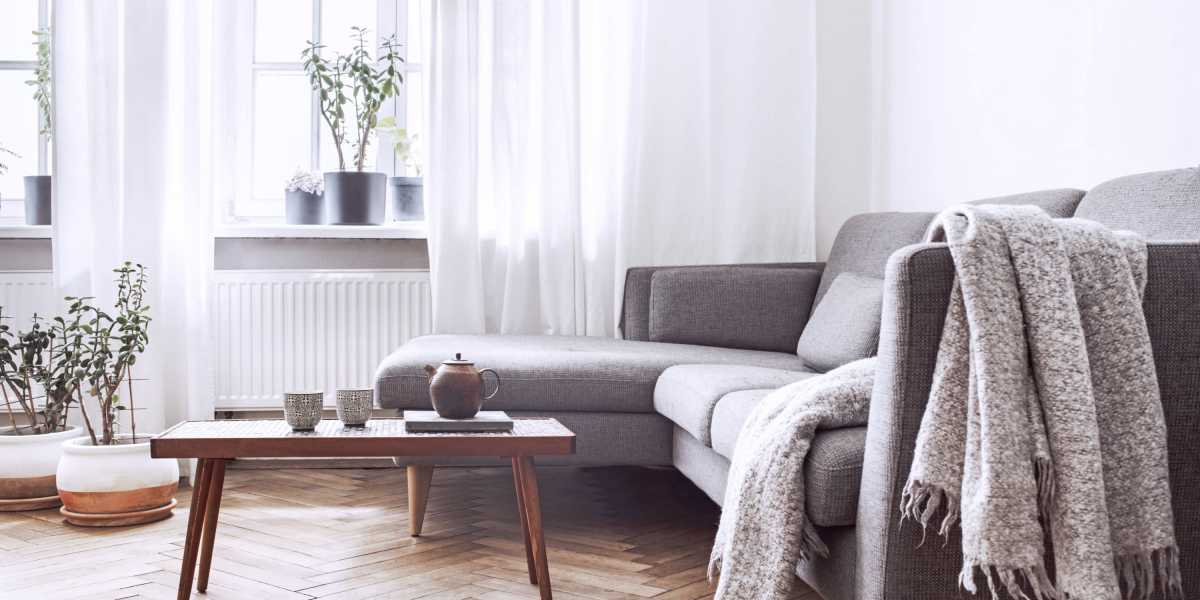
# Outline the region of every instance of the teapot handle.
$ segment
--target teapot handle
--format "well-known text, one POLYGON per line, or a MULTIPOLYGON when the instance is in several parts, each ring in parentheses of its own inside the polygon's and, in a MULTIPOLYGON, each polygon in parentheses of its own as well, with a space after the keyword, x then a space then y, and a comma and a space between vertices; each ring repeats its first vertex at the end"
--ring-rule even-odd
POLYGON ((500 388, 500 377, 496 371, 490 368, 479 369, 480 375, 482 379, 484 373, 489 373, 495 377, 495 386, 491 394, 484 395, 484 400, 490 399, 496 395, 500 388))

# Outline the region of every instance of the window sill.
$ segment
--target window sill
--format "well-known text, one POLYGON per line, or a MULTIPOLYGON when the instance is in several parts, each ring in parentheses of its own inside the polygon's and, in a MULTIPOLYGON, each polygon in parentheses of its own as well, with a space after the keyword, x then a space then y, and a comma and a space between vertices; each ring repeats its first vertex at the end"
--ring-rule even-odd
POLYGON ((0 239, 48 239, 52 238, 52 226, 32 226, 20 224, 6 224, 0 223, 0 239))
POLYGON ((384 225, 370 226, 325 225, 235 224, 218 226, 214 232, 214 238, 314 238, 337 239, 427 239, 426 222, 397 222, 384 225))

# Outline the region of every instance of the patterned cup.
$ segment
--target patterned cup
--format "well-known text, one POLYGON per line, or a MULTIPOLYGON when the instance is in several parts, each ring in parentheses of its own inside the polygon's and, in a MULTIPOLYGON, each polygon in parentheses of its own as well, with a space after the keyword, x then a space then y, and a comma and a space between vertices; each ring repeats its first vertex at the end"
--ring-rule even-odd
POLYGON ((353 427, 365 426, 371 415, 373 406, 373 389, 348 389, 346 390, 337 390, 336 397, 336 407, 338 419, 346 426, 353 427))
POLYGON ((284 405, 285 421, 291 426, 294 431, 312 431, 321 420, 324 397, 324 392, 292 392, 285 394, 284 405))

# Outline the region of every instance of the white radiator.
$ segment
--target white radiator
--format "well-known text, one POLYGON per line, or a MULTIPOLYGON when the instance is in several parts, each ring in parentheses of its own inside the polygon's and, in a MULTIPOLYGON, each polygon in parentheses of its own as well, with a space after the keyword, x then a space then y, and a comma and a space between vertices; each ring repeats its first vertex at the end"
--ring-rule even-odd
POLYGON ((431 301, 428 271, 401 270, 339 271, 287 270, 282 271, 234 270, 216 272, 212 303, 216 346, 214 350, 218 410, 280 408, 285 391, 325 390, 327 405, 333 405, 336 388, 371 388, 375 370, 383 358, 411 338, 431 331, 431 301))
POLYGON ((60 304, 53 280, 53 274, 48 271, 0 271, 0 305, 6 318, 3 322, 14 330, 28 328, 35 313, 48 319, 58 315, 60 304))

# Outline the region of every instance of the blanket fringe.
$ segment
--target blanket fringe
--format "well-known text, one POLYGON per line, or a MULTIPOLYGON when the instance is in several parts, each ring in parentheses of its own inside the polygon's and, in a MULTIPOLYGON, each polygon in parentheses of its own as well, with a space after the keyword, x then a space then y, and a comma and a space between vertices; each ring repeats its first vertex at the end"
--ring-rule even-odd
POLYGON ((910 480, 903 491, 901 503, 901 509, 902 521, 910 517, 922 526, 923 530, 927 530, 930 522, 940 507, 945 504, 946 508, 944 516, 937 533, 945 539, 948 535, 951 527, 958 521, 960 508, 957 496, 941 487, 936 485, 916 480, 910 480))
POLYGON ((962 588, 973 594, 978 592, 974 579, 976 571, 984 574, 993 600, 1000 600, 1000 589, 1004 590, 1010 598, 1021 600, 1064 600, 1063 596, 1057 591, 1044 566, 1039 565, 1011 568, 979 563, 971 560, 965 560, 959 578, 959 583, 962 588), (1032 597, 1020 586, 1023 581, 1032 593, 1032 597))
POLYGON ((1183 598, 1181 575, 1177 546, 1172 545, 1130 555, 1117 556, 1114 561, 1121 585, 1124 599, 1143 600, 1149 598, 1156 589, 1160 589, 1164 597, 1172 599, 1183 598))

